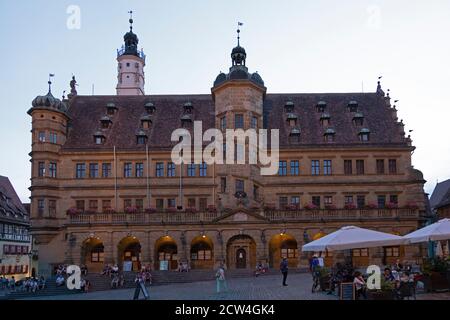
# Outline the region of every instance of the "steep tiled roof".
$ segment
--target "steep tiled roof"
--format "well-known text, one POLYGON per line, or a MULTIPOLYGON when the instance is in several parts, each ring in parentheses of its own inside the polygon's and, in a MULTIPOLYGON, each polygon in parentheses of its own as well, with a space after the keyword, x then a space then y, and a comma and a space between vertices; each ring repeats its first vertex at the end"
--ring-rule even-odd
POLYGON ((438 183, 433 191, 433 192, 430 198, 430 204, 432 209, 433 209, 439 206, 446 196, 446 194, 450 196, 449 191, 450 193, 450 179, 447 180, 439 183, 438 183))
MULTIPOLYGON (((332 145, 389 145, 406 146, 406 140, 401 132, 402 127, 393 119, 391 109, 386 106, 384 97, 375 93, 350 93, 346 94, 267 94, 264 103, 264 127, 268 129, 280 129, 280 144, 281 148, 328 145, 323 136, 327 128, 322 126, 320 119, 323 112, 318 112, 317 105, 319 101, 326 101, 325 112, 330 115, 329 127, 336 131, 332 145), (300 138, 294 140, 288 138, 292 129, 287 122, 288 114, 284 106, 289 100, 295 105, 292 111, 297 117, 296 128, 300 129, 300 138), (364 126, 355 126, 352 121, 355 113, 348 110, 349 101, 357 101, 358 109, 364 116, 364 126), (358 134, 362 128, 370 129, 370 142, 360 142, 358 134)), ((210 94, 202 95, 161 95, 139 96, 75 96, 71 102, 68 113, 72 120, 64 150, 91 149, 111 149, 115 146, 121 149, 145 150, 145 145, 137 145, 136 134, 140 129, 141 118, 146 115, 145 104, 149 102, 153 103, 156 109, 152 116, 152 124, 147 132, 149 148, 154 149, 167 149, 175 145, 170 140, 173 130, 182 127, 183 107, 186 102, 191 102, 193 107, 192 116, 193 121, 203 121, 203 130, 214 127, 215 123, 214 103, 210 94), (107 103, 114 103, 118 109, 115 115, 111 116, 112 127, 102 130, 100 121, 106 114, 107 103), (101 129, 106 138, 104 143, 100 145, 95 144, 93 136, 93 134, 101 129)))
POLYGON ((28 222, 28 214, 26 210, 22 204, 13 187, 8 178, 0 175, 0 221, 7 221, 28 222))

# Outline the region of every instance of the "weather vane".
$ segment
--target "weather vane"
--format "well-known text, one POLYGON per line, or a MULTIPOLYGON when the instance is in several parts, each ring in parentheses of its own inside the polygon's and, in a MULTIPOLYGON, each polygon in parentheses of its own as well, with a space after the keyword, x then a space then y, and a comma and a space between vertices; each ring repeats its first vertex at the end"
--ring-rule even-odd
POLYGON ((49 78, 48 82, 49 88, 49 94, 51 91, 51 87, 52 81, 51 83, 51 78, 55 76, 55 74, 49 73, 49 78))
POLYGON ((128 13, 130 14, 130 18, 129 20, 130 26, 130 30, 132 30, 133 18, 133 11, 129 11, 128 13))
POLYGON ((238 22, 237 36, 238 44, 239 47, 240 43, 239 41, 240 39, 240 27, 244 25, 243 24, 242 22, 238 22))

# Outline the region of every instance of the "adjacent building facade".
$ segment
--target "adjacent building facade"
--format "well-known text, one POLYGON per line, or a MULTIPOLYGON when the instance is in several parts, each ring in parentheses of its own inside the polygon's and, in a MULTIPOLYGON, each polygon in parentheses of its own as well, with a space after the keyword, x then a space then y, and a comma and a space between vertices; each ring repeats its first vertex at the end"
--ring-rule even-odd
MULTIPOLYGON (((124 37, 125 46, 118 52, 118 80, 116 96, 81 96, 76 93, 74 81, 69 99, 61 101, 50 94, 36 97, 28 113, 32 119, 32 160, 31 209, 32 232, 38 252, 40 273, 49 273, 55 264, 66 263, 87 264, 89 269, 100 269, 105 264, 117 263, 126 270, 135 270, 145 263, 157 269, 175 269, 180 262, 189 262, 192 268, 211 268, 224 261, 228 268, 254 268, 259 261, 276 268, 282 256, 286 256, 292 267, 308 266, 308 256, 300 252, 303 244, 346 225, 355 225, 398 234, 405 234, 420 227, 425 211, 424 178, 411 164, 412 141, 405 135, 403 122, 398 121, 396 109, 378 83, 377 91, 369 93, 305 93, 283 94, 268 93, 262 76, 248 71, 246 50, 239 44, 231 52, 232 64, 228 73, 219 73, 209 94, 187 95, 144 95, 144 77, 145 55, 137 49, 138 39, 131 29, 124 37), (216 128, 224 133, 228 129, 278 129, 280 138, 278 171, 277 175, 262 175, 258 164, 175 164, 170 153, 178 141, 171 141, 171 133, 178 128, 184 128, 194 135, 194 121, 201 121, 203 129, 216 128)), ((351 254, 354 264, 383 263, 399 258, 415 262, 421 256, 416 247, 393 247, 332 254, 324 253, 328 265, 351 254)), ((224 146, 224 155, 232 151, 236 146, 224 146)))
POLYGON ((0 276, 13 277, 18 280, 27 276, 31 273, 31 238, 28 232, 30 224, 28 214, 7 177, 0 176, 0 276))

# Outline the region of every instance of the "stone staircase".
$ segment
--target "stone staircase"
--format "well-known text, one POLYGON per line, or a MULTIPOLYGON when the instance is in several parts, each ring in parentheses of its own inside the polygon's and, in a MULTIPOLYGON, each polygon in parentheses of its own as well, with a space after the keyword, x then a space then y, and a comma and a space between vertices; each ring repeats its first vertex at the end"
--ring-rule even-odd
MULTIPOLYGON (((194 282, 215 280, 215 270, 192 270, 189 272, 162 271, 152 271, 152 286, 172 284, 175 283, 190 283, 194 282)), ((6 294, 3 299, 13 300, 30 298, 34 296, 49 296, 69 294, 83 294, 78 290, 68 290, 66 286, 56 287, 55 278, 51 278, 47 279, 47 288, 36 293, 22 292, 17 291, 6 294)), ((111 290, 111 277, 103 276, 98 273, 91 273, 84 277, 85 279, 90 281, 91 285, 90 291, 100 291, 111 290)), ((226 279, 253 277, 254 275, 254 270, 246 269, 238 269, 234 270, 226 270, 226 279)), ((134 279, 136 274, 133 272, 124 272, 124 280, 125 278, 124 286, 120 289, 134 288, 135 286, 134 279)), ((260 275, 262 276, 280 273, 276 270, 272 269, 265 274, 260 275)))

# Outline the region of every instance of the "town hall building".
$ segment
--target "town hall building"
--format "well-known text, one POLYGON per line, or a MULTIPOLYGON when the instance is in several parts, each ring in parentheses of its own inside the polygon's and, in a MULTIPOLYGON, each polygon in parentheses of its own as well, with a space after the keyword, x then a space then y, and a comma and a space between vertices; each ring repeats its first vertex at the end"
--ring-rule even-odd
MULTIPOLYGON (((126 270, 136 270, 148 264, 155 269, 176 269, 179 263, 187 263, 194 269, 211 269, 223 262, 228 269, 252 269, 260 262, 276 268, 282 257, 287 257, 292 268, 306 267, 310 256, 301 252, 302 245, 349 224, 402 235, 420 227, 426 213, 423 175, 411 164, 411 154, 415 149, 389 96, 382 89, 380 82, 373 93, 270 93, 261 75, 250 71, 246 50, 239 43, 232 49, 230 71, 216 75, 210 94, 149 95, 144 92, 146 56, 138 47, 139 41, 130 21, 130 31, 125 34, 123 47, 117 52, 117 79, 116 96, 77 95, 75 76, 71 82, 71 93, 63 100, 55 98, 51 92, 35 98, 28 112, 32 120, 31 232, 39 259, 39 274, 49 274, 54 266, 63 263, 86 264, 90 270, 101 270, 105 264, 117 264, 126 270), (261 175, 259 164, 174 164, 170 153, 177 142, 171 141, 171 134, 177 127, 193 131, 194 121, 201 121, 204 129, 279 129, 279 159, 277 175, 261 175)), ((394 262, 397 258, 413 262, 421 257, 418 247, 397 247, 361 249, 340 253, 322 252, 328 265, 349 257, 355 265, 394 262)))

